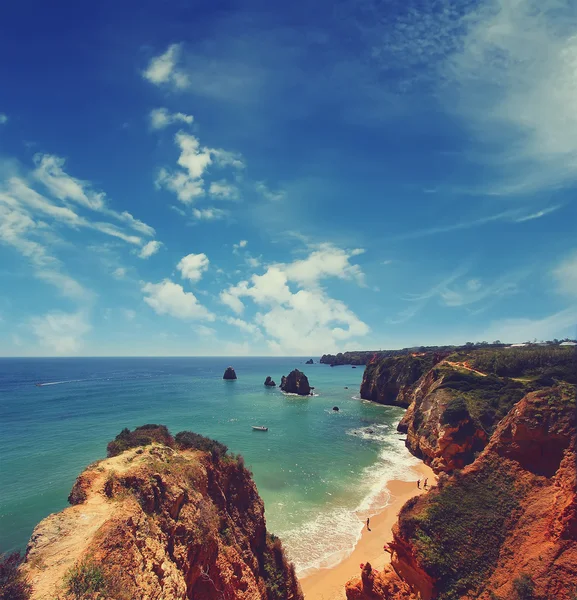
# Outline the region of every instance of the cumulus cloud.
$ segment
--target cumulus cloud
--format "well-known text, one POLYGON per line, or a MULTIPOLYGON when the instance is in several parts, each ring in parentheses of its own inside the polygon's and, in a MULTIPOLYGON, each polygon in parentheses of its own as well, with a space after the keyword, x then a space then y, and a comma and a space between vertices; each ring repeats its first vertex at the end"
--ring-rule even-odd
POLYGON ((312 251, 307 258, 290 263, 270 265, 262 275, 253 274, 250 278, 222 291, 219 299, 239 316, 245 309, 244 298, 250 299, 257 307, 254 323, 231 318, 228 322, 248 332, 248 326, 256 326, 250 333, 261 332, 267 337, 270 350, 275 353, 323 352, 326 347, 336 350, 345 341, 365 336, 370 330, 344 303, 329 296, 319 285, 320 280, 333 277, 351 280, 364 285, 364 275, 358 266, 349 263, 350 258, 362 252, 357 250, 347 252, 329 244, 322 244, 312 251), (294 291, 291 287, 291 283, 301 289, 294 291))
POLYGON ((155 85, 170 85, 177 89, 184 89, 191 84, 187 75, 178 65, 181 52, 181 44, 171 44, 164 53, 151 59, 147 68, 143 73, 143 77, 155 85))
POLYGON ((182 258, 177 265, 177 269, 180 271, 182 278, 187 279, 194 283, 198 282, 202 277, 203 273, 207 271, 209 266, 209 258, 203 253, 198 254, 190 254, 182 258))
POLYGON ((577 298, 577 251, 575 251, 558 265, 554 270, 553 275, 557 282, 559 292, 568 296, 577 298))
POLYGON ((165 128, 176 123, 181 123, 192 124, 194 119, 192 115, 188 115, 180 112, 171 113, 165 108, 156 108, 151 111, 149 115, 150 123, 151 128, 156 130, 165 128))
POLYGON ((141 259, 147 259, 151 256, 157 253, 162 245, 162 243, 158 241, 150 241, 142 247, 138 255, 141 259))
POLYGON ((258 326, 252 323, 243 320, 239 318, 230 317, 226 317, 222 320, 228 324, 232 325, 236 327, 246 334, 250 334, 254 339, 261 339, 263 336, 261 331, 258 326))
POLYGON ((91 330, 91 326, 87 319, 86 315, 81 311, 73 313, 69 313, 54 311, 41 316, 32 318, 29 323, 32 331, 37 337, 40 344, 56 354, 63 355, 69 355, 77 353, 83 345, 83 336, 91 330))
POLYGON ((126 269, 122 267, 119 267, 114 270, 112 274, 115 278, 120 280, 125 278, 127 273, 126 269))
POLYGON ((165 279, 161 282, 156 284, 152 283, 146 283, 142 286, 142 290, 145 295, 144 301, 160 315, 169 315, 182 320, 201 320, 214 321, 215 317, 208 309, 199 303, 193 292, 185 292, 182 286, 168 279, 165 279))
POLYGON ((239 191, 237 187, 233 185, 228 183, 224 180, 219 181, 210 183, 209 194, 213 197, 226 200, 234 200, 238 199, 239 195, 239 191))

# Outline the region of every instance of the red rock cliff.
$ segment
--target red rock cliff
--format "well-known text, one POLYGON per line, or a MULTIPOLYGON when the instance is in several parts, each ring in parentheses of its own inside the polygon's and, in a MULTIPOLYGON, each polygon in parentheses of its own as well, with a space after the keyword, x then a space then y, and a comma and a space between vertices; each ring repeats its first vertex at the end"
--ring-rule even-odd
POLYGON ((263 504, 249 473, 238 459, 226 456, 218 458, 197 450, 181 451, 155 444, 140 448, 133 448, 89 467, 77 480, 70 498, 74 505, 45 519, 36 527, 30 540, 23 568, 33 586, 32 599, 51 598, 67 598, 165 599, 186 598, 198 600, 225 599, 301 600, 303 596, 291 565, 287 563, 280 542, 266 532, 263 504))
POLYGON ((442 475, 437 486, 428 494, 411 500, 403 508, 393 534, 391 565, 384 572, 365 574, 346 585, 348 600, 403 599, 506 600, 522 598, 573 600, 577 594, 577 475, 575 386, 561 385, 530 393, 515 405, 498 425, 487 446, 474 462, 453 476, 442 475))

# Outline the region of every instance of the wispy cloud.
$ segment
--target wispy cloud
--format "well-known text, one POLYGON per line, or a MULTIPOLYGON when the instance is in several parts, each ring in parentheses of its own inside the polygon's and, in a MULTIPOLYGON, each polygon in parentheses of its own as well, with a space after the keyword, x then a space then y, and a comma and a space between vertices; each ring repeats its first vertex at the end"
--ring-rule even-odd
POLYGON ((0 125, 2 125, 8 122, 8 116, 4 113, 0 113, 0 125))
POLYGON ((497 222, 512 223, 522 223, 544 217, 562 208, 562 205, 556 205, 534 212, 529 212, 525 209, 513 209, 500 212, 496 214, 439 226, 421 230, 411 231, 392 237, 391 240, 396 241, 420 238, 455 231, 477 228, 488 224, 497 222))
POLYGON ((171 113, 165 108, 157 108, 150 111, 149 118, 151 128, 156 130, 163 129, 173 124, 179 123, 192 124, 194 120, 193 116, 181 112, 171 113))

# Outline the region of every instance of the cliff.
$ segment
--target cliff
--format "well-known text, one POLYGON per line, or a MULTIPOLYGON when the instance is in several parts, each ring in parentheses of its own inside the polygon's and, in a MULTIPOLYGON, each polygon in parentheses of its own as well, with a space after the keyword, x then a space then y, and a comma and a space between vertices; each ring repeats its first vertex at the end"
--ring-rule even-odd
MULTIPOLYGON (((346 584, 348 600, 403 599, 485 600, 536 599, 574 600, 577 589, 577 506, 576 399, 575 386, 560 382, 555 386, 528 393, 497 422, 484 448, 471 464, 451 475, 441 474, 438 485, 427 494, 409 501, 401 511, 390 548, 392 552, 391 565, 381 573, 365 567, 360 577, 346 584)), ((430 385, 420 402, 442 390, 444 374, 437 369, 422 386, 430 385)), ((460 404, 455 411, 455 418, 462 416, 460 404)))
POLYGON ((134 431, 124 430, 109 447, 109 458, 90 466, 78 477, 70 497, 72 506, 43 520, 35 529, 28 546, 23 570, 32 586, 32 599, 57 598, 64 600, 74 598, 157 599, 192 598, 196 600, 225 599, 302 600, 302 595, 291 564, 287 563, 280 541, 266 532, 263 503, 241 457, 228 456, 225 446, 189 432, 182 432, 173 439, 163 427, 160 433, 166 444, 155 442, 155 425, 134 431))
POLYGON ((411 394, 413 385, 437 363, 447 355, 442 353, 415 353, 406 355, 389 357, 373 360, 366 366, 360 390, 361 398, 374 401, 381 404, 400 406, 406 408, 411 404, 412 400, 411 394))

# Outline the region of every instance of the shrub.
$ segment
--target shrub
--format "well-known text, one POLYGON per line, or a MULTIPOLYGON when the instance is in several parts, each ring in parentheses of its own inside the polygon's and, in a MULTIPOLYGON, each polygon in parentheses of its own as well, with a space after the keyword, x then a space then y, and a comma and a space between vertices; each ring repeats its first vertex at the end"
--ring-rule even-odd
POLYGON ((533 581, 531 576, 526 573, 522 573, 519 577, 513 580, 513 588, 518 599, 519 600, 532 600, 534 597, 535 585, 533 581))
POLYGON ((26 600, 30 597, 31 591, 31 587, 18 568, 23 559, 18 551, 7 555, 0 555, 0 600, 26 600))
POLYGON ((190 431, 183 431, 176 434, 175 438, 176 444, 179 449, 194 449, 212 453, 213 458, 220 458, 225 456, 228 450, 227 446, 215 440, 211 439, 190 431))
POLYGON ((174 448, 174 440, 165 425, 147 424, 136 428, 133 432, 126 428, 121 431, 114 440, 109 443, 107 447, 107 456, 110 457, 116 456, 128 449, 136 447, 149 445, 155 442, 174 448))
POLYGON ((462 397, 457 397, 450 401, 444 411, 441 418, 441 424, 455 426, 460 422, 470 418, 466 403, 462 397))
POLYGON ((106 581, 101 566, 97 565, 90 559, 85 559, 70 569, 65 576, 65 582, 68 593, 72 595, 77 600, 96 595, 105 590, 106 586, 106 581))
POLYGON ((514 518, 518 505, 517 494, 513 479, 496 459, 482 472, 457 476, 435 493, 429 494, 418 514, 401 511, 400 520, 401 532, 414 542, 420 561, 431 575, 439 582, 439 599, 454 600, 479 587, 485 582, 485 578, 497 562, 502 544, 506 536, 509 519, 514 518))

